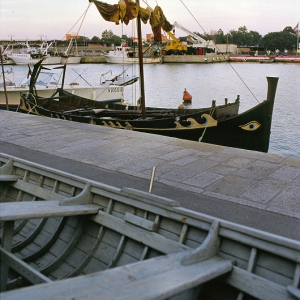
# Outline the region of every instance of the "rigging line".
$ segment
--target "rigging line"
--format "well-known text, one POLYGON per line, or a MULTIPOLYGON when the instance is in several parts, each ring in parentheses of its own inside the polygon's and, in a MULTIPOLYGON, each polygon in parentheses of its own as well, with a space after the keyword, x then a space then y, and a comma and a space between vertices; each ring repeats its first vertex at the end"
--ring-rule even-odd
MULTIPOLYGON (((73 79, 73 83, 79 76, 82 79, 90 86, 94 89, 95 89, 95 86, 91 85, 88 81, 83 78, 81 74, 84 74, 82 73, 88 69, 86 69, 80 74, 74 69, 72 68, 72 69, 78 76, 74 81, 73 79)), ((109 85, 105 87, 102 92, 99 93, 94 100, 96 100, 110 87, 112 86, 110 85, 109 85)))
POLYGON ((75 82, 75 80, 79 77, 85 81, 89 86, 93 87, 87 80, 82 77, 83 72, 84 72, 88 69, 86 68, 80 75, 75 69, 72 68, 72 70, 79 76, 74 80, 72 81, 75 82))
MULTIPOLYGON (((70 32, 76 25, 80 20, 82 17, 84 21, 84 19, 86 15, 88 10, 92 4, 92 2, 90 2, 87 9, 85 11, 76 22, 68 32, 70 32)), ((79 29, 77 32, 78 35, 80 29, 82 25, 82 22, 79 29)))
MULTIPOLYGON (((229 61, 227 61, 227 62, 235 73, 243 83, 248 90, 257 102, 260 103, 256 96, 253 93, 250 89, 245 82, 237 72, 229 61)), ((182 0, 180 0, 180 1, 188 11, 200 27, 202 29, 206 36, 208 36, 210 40, 212 40, 211 38, 206 32, 198 21, 191 12, 188 8, 183 2, 182 0)), ((213 40, 213 42, 214 44, 218 50, 220 50, 219 49, 215 43, 213 40)))

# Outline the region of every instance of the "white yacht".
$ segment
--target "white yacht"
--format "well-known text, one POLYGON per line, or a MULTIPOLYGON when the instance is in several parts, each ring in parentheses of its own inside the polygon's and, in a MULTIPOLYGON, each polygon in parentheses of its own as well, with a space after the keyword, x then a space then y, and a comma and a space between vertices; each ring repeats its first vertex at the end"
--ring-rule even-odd
POLYGON ((60 56, 51 55, 48 52, 49 48, 51 47, 53 42, 49 44, 47 42, 43 42, 39 48, 30 47, 27 42, 25 43, 13 44, 9 44, 5 50, 3 54, 7 56, 7 58, 13 60, 14 64, 21 65, 33 65, 38 62, 43 57, 43 64, 59 64, 61 60, 60 56), (20 48, 16 46, 22 46, 20 48))
MULTIPOLYGON (((122 102, 124 99, 124 86, 132 83, 138 80, 138 77, 129 77, 125 80, 120 77, 119 79, 103 80, 100 84, 94 85, 81 84, 77 82, 64 83, 64 90, 65 90, 76 95, 94 100, 106 102, 122 102)), ((20 94, 29 91, 29 87, 30 77, 26 76, 18 85, 6 78, 5 81, 5 88, 4 90, 4 82, 0 83, 0 109, 6 109, 6 98, 5 91, 6 91, 9 109, 15 110, 18 106, 20 102, 20 94)), ((42 97, 50 97, 55 92, 57 88, 61 86, 59 74, 51 70, 49 71, 42 71, 39 75, 38 79, 35 85, 38 95, 42 97)))
MULTIPOLYGON (((120 45, 122 46, 118 46, 113 50, 109 51, 108 54, 104 55, 106 60, 108 63, 123 64, 128 64, 139 63, 138 52, 133 50, 129 47, 125 45, 120 45)), ((145 53, 143 56, 143 62, 144 64, 148 64, 161 63, 162 59, 161 54, 160 56, 160 52, 157 48, 153 53, 145 53)))

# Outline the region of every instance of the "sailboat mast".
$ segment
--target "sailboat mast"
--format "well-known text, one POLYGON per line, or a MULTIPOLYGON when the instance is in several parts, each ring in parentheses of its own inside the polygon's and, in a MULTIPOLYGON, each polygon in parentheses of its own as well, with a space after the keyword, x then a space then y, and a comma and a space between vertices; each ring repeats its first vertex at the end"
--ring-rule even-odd
MULTIPOLYGON (((144 120, 146 118, 145 105, 145 96, 144 81, 143 62, 142 40, 141 22, 140 17, 138 14, 137 19, 137 23, 138 43, 138 47, 139 61, 140 89, 140 96, 142 111, 142 116, 144 120)), ((139 0, 136 0, 136 2, 138 6, 140 5, 139 0)))

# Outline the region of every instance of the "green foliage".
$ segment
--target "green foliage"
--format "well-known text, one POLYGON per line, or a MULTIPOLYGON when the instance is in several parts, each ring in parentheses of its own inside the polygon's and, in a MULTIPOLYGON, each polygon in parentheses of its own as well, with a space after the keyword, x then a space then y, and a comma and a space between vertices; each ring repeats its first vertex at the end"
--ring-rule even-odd
POLYGON ((112 44, 116 46, 122 45, 121 44, 121 39, 120 37, 115 35, 112 31, 113 30, 106 30, 102 32, 102 37, 103 38, 99 39, 99 43, 100 42, 107 45, 107 46, 111 46, 112 44))
POLYGON ((99 37, 96 36, 92 36, 94 37, 90 40, 95 43, 102 41, 101 40, 99 37))
POLYGON ((102 32, 102 38, 105 39, 109 39, 113 37, 114 35, 112 31, 113 30, 106 30, 102 32))
POLYGON ((130 47, 132 46, 132 39, 130 38, 126 35, 122 35, 121 39, 124 43, 130 47))
POLYGON ((279 49, 280 51, 295 49, 296 47, 297 40, 296 35, 291 32, 289 31, 291 30, 283 30, 285 31, 277 32, 273 32, 269 33, 263 37, 261 45, 267 49, 273 50, 274 49, 279 49))
POLYGON ((84 43, 90 41, 89 38, 88 38, 84 36, 81 36, 76 39, 77 43, 84 43))
POLYGON ((215 36, 215 40, 216 44, 224 44, 228 41, 225 40, 227 39, 222 29, 219 29, 216 34, 215 36))
MULTIPOLYGON (((241 26, 243 27, 239 27, 237 31, 235 30, 230 30, 230 39, 231 43, 236 44, 241 46, 250 45, 254 45, 254 36, 251 32, 251 31, 249 32, 246 26, 241 26)), ((259 38, 259 34, 254 32, 252 32, 255 33, 256 40, 257 39, 259 38)))
POLYGON ((292 34, 294 34, 295 33, 293 28, 290 26, 288 26, 283 29, 284 32, 288 32, 292 34))

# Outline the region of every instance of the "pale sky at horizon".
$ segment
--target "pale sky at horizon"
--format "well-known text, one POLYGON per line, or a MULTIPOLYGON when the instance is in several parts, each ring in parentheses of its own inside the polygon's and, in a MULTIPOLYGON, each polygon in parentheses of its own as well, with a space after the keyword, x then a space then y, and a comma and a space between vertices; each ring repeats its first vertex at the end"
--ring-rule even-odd
MULTIPOLYGON (((287 26, 295 27, 300 20, 300 0, 232 0, 214 0, 208 1, 182 0, 148 0, 148 5, 154 8, 157 3, 162 9, 166 17, 170 23, 177 22, 191 31, 203 32, 202 27, 208 34, 212 30, 222 29, 225 33, 232 29, 236 30, 242 26, 246 26, 248 30, 256 31, 263 35, 272 32, 282 31, 287 26)), ((81 21, 71 30, 80 17, 85 11, 89 4, 88 0, 53 0, 49 1, 27 0, 0 0, 0 40, 36 40, 43 36, 43 40, 63 39, 67 33, 77 33, 81 21)), ((78 35, 84 35, 91 39, 94 35, 101 37, 103 30, 112 30, 114 34, 119 35, 136 36, 132 26, 118 26, 111 22, 107 22, 100 16, 94 4, 89 9, 78 35)), ((143 26, 143 37, 151 31, 150 25, 143 26)), ((175 34, 177 37, 188 35, 177 28, 175 34)), ((116 4, 118 0, 102 1, 111 4, 116 4)), ((146 7, 145 3, 140 0, 140 6, 146 7)))

